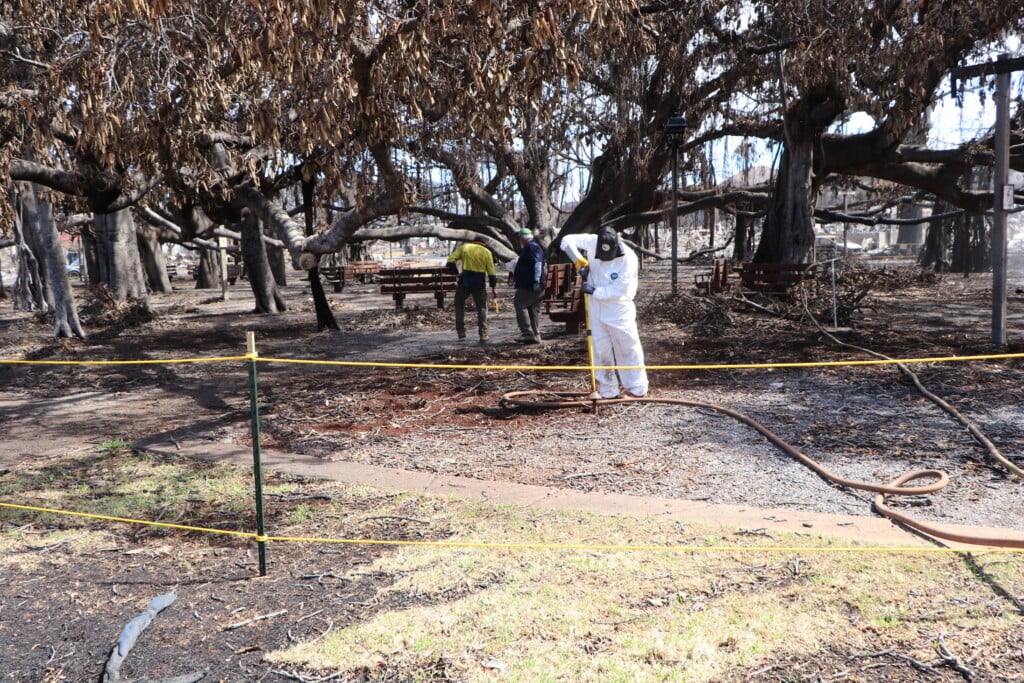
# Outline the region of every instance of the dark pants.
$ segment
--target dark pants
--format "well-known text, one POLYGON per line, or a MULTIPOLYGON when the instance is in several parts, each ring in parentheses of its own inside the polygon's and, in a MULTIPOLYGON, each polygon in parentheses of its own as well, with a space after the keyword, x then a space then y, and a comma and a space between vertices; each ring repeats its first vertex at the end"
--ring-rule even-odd
POLYGON ((454 301, 456 330, 460 339, 466 336, 465 319, 465 306, 467 298, 472 297, 477 310, 478 331, 481 339, 487 337, 487 293, 486 288, 468 289, 458 286, 455 292, 454 301))
POLYGON ((514 305, 517 323, 523 338, 530 338, 540 341, 539 323, 541 306, 545 293, 544 289, 537 290, 521 288, 516 288, 514 298, 514 305))

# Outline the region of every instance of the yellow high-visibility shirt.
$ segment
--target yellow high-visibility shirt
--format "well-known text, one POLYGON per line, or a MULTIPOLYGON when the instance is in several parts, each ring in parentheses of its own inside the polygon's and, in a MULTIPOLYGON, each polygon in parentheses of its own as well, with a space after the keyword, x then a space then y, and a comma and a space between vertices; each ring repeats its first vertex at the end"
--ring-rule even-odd
POLYGON ((448 258, 448 263, 454 263, 461 260, 463 271, 470 271, 482 273, 492 276, 496 276, 496 272, 492 253, 486 246, 476 243, 466 243, 457 247, 448 258))

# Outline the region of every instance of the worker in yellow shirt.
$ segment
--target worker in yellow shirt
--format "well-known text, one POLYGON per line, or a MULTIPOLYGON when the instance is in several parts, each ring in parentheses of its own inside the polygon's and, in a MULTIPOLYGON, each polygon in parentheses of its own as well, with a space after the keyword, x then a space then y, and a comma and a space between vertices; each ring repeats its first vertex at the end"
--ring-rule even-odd
POLYGON ((472 297, 476 307, 478 324, 479 338, 482 343, 488 341, 486 285, 490 285, 493 298, 497 298, 496 289, 497 279, 493 256, 490 250, 480 240, 459 245, 447 259, 447 268, 459 276, 454 299, 456 332, 460 340, 466 339, 465 316, 465 305, 467 298, 472 297))

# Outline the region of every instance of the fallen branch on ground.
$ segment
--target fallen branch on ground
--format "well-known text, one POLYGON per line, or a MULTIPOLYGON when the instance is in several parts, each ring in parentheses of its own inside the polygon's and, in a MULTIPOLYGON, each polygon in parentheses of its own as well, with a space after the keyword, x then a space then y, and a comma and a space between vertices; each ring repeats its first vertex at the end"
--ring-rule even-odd
MULTIPOLYGON (((151 601, 144 612, 130 621, 122 630, 117 642, 113 648, 104 669, 102 683, 134 683, 121 678, 120 670, 124 660, 136 643, 140 635, 152 622, 157 615, 176 601, 176 591, 170 593, 158 596, 151 601)), ((136 679, 135 683, 194 683, 205 677, 207 670, 170 678, 156 680, 146 679, 136 679)))
POLYGON ((237 629, 247 625, 253 623, 263 620, 269 619, 286 614, 288 610, 281 610, 271 613, 262 615, 231 624, 222 628, 222 631, 228 631, 237 629))

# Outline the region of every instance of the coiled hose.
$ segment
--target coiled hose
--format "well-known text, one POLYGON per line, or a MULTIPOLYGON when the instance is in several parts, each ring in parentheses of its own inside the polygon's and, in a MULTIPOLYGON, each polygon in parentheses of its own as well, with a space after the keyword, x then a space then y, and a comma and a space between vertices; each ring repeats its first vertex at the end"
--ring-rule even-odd
POLYGON ((635 398, 595 399, 590 392, 558 392, 529 390, 505 393, 499 403, 506 408, 559 408, 582 407, 596 409, 601 406, 623 403, 657 403, 707 409, 730 417, 756 430, 772 443, 826 480, 836 485, 876 493, 872 506, 879 514, 932 537, 969 545, 977 545, 1004 548, 1024 548, 1024 533, 1015 533, 1011 530, 995 530, 990 534, 987 530, 972 528, 968 534, 963 529, 937 523, 925 522, 886 506, 885 495, 913 496, 932 493, 945 487, 949 481, 949 475, 941 470, 927 469, 908 472, 887 485, 848 479, 836 474, 786 442, 762 424, 746 415, 726 407, 704 402, 672 398, 635 398), (914 486, 905 485, 920 479, 934 479, 932 483, 914 486))

